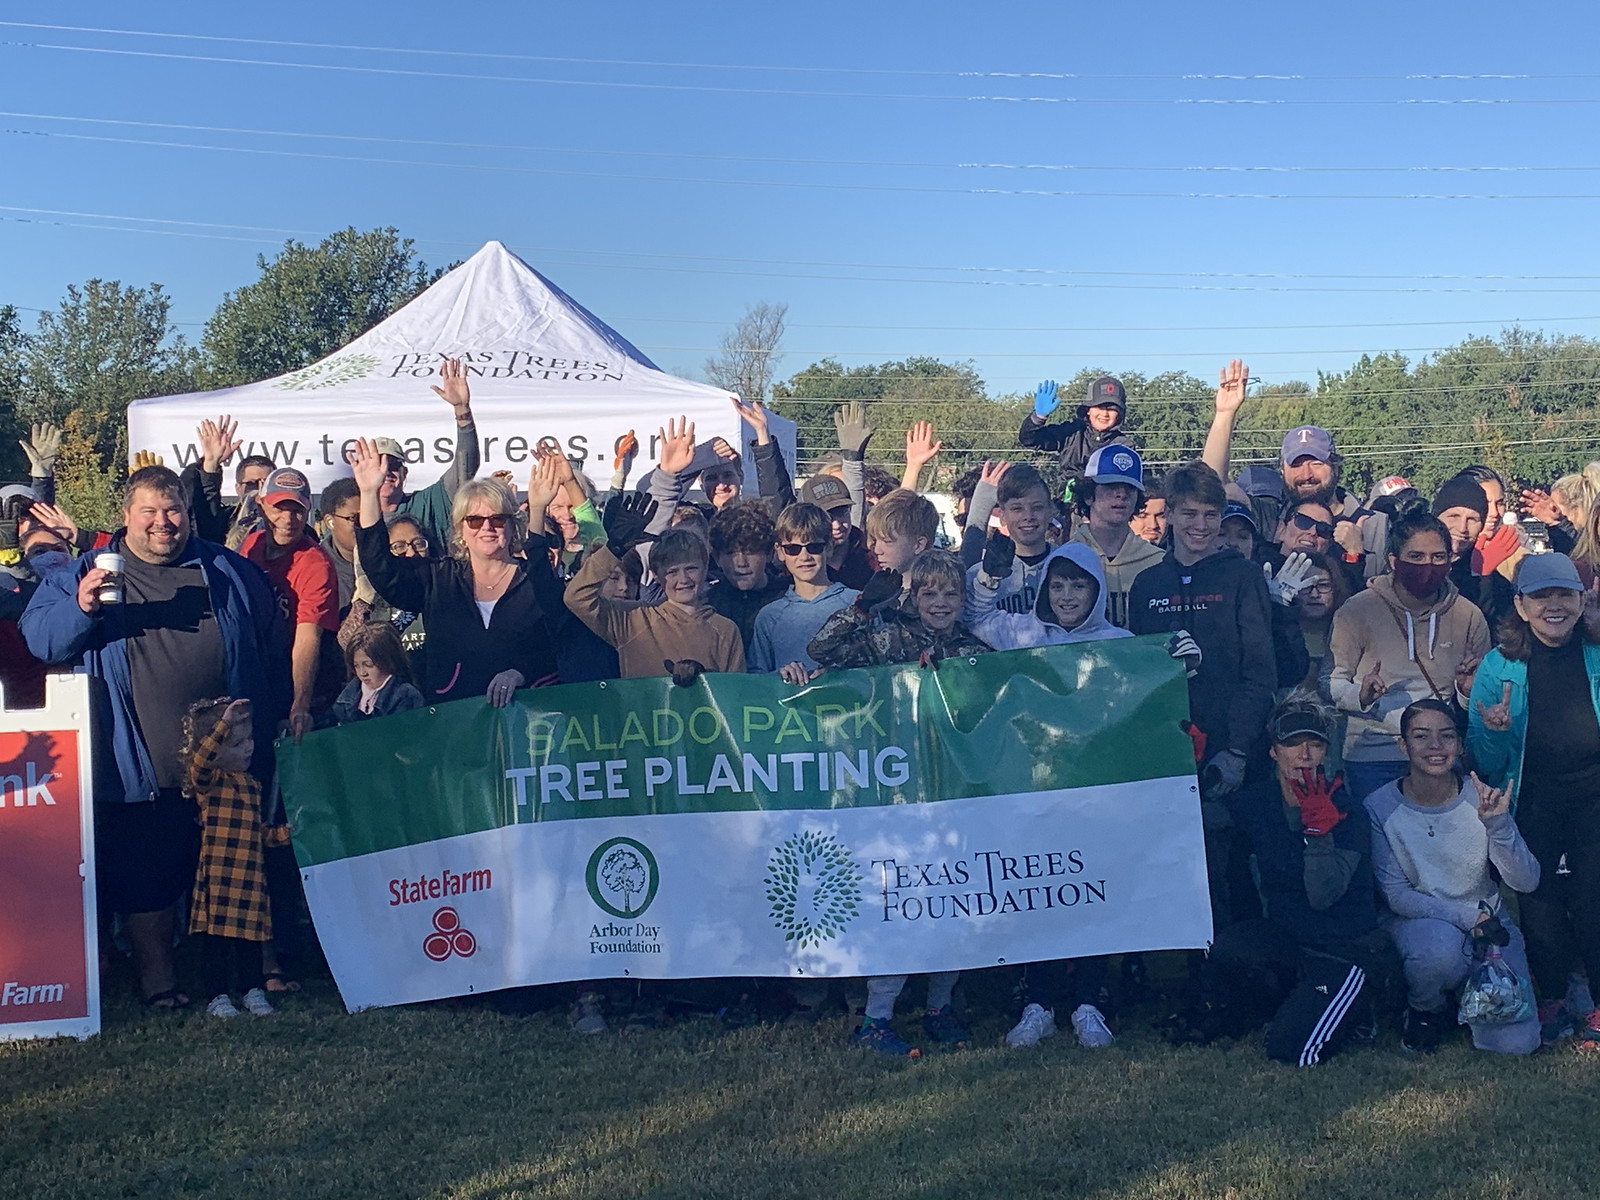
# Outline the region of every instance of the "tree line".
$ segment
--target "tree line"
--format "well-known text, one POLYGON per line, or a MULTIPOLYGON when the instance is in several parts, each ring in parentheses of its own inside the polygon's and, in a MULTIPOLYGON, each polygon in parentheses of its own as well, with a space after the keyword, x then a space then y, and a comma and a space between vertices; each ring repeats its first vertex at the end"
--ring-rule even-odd
MULTIPOLYGON (((30 330, 16 307, 0 305, 0 474, 20 479, 27 467, 16 442, 33 422, 50 419, 67 429, 57 473, 62 500, 90 521, 115 520, 115 497, 128 455, 125 409, 135 399, 243 384, 285 373, 323 358, 395 311, 450 269, 429 267, 396 229, 343 229, 313 246, 290 239, 274 257, 257 256, 257 279, 225 295, 192 345, 170 319, 171 298, 158 282, 143 288, 97 279, 69 287, 58 308, 40 314, 30 330)), ((1600 340, 1510 327, 1493 336, 1476 336, 1416 361, 1394 351, 1364 355, 1345 371, 1253 389, 1235 437, 1235 465, 1273 459, 1285 430, 1309 421, 1331 429, 1346 460, 1346 478, 1363 489, 1385 474, 1405 474, 1426 491, 1471 461, 1542 484, 1595 455, 1600 401, 1600 340)), ((940 488, 983 459, 1020 455, 1016 433, 1033 400, 1030 394, 991 394, 973 364, 923 356, 850 368, 829 357, 778 379, 787 306, 755 304, 728 332, 702 372, 708 380, 748 397, 760 395, 797 424, 802 468, 835 447, 832 412, 842 400, 863 400, 877 430, 868 457, 899 473, 905 430, 917 419, 933 420, 944 446, 931 485, 940 488)), ((1116 374, 1127 387, 1129 428, 1140 436, 1153 469, 1199 455, 1212 412, 1213 385, 1187 372, 1147 374, 1106 365, 1085 368, 1062 382, 1063 410, 1100 374, 1116 374)))

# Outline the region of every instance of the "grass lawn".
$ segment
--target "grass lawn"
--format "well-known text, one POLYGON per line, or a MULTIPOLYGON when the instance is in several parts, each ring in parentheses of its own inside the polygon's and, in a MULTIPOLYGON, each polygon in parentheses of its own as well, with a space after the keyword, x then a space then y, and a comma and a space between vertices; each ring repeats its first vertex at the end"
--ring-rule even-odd
MULTIPOLYGON (((1594 1136, 1600 1055, 1566 1046, 1519 1061, 1494 1060, 1459 1041, 1425 1061, 1403 1056, 1391 1031, 1381 1043, 1304 1072, 1266 1062, 1257 1040, 1211 1048, 1168 1048, 1150 1027, 1154 1008, 1129 1015, 1111 1049, 1083 1051, 1067 1032, 1028 1052, 998 1045, 1011 1016, 1006 979, 971 979, 978 1048, 898 1063, 849 1048, 844 1016, 813 1026, 753 1027, 725 1033, 712 1019, 689 1019, 664 1029, 578 1038, 558 1011, 514 1018, 485 1007, 448 1004, 345 1014, 330 983, 316 980, 269 1020, 146 1013, 123 978, 108 985, 104 1035, 88 1043, 0 1044, 0 1194, 9 1197, 627 1197, 1098 1197, 1566 1197, 1600 1193, 1600 1140, 1594 1136)), ((921 1040, 914 1009, 899 1025, 921 1040)), ((922 998, 914 980, 901 1004, 922 998)))

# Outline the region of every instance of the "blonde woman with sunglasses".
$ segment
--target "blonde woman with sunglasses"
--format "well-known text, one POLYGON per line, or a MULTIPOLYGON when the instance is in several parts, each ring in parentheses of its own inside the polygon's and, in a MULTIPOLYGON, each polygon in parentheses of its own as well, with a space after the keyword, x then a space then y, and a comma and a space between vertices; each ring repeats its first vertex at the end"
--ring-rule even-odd
MULTIPOLYGON (((424 655, 424 694, 430 704, 481 694, 496 708, 508 704, 517 689, 557 682, 555 646, 566 617, 559 585, 550 566, 549 543, 543 534, 525 534, 511 491, 497 479, 473 479, 460 486, 452 502, 449 558, 426 558, 392 554, 379 500, 386 464, 372 441, 360 440, 351 461, 361 500, 357 544, 360 561, 378 594, 396 608, 421 613, 428 632, 424 655)), ((536 464, 529 482, 529 511, 541 513, 559 487, 551 462, 536 464)))

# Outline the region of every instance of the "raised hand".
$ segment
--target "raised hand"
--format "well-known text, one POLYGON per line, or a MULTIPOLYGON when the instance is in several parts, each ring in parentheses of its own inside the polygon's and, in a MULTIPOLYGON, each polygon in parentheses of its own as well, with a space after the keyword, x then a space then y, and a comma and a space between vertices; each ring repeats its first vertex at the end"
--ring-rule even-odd
POLYGON ((1381 660, 1375 660, 1373 667, 1362 679, 1358 697, 1358 704, 1363 709, 1369 708, 1387 692, 1387 686, 1381 675, 1381 660))
POLYGON ((639 448, 638 440, 634 430, 630 429, 627 433, 617 440, 613 462, 613 470, 622 470, 631 467, 633 458, 637 455, 639 448))
POLYGON ((905 453, 908 478, 915 479, 915 475, 942 450, 942 441, 935 441, 935 428, 932 422, 925 420, 918 420, 907 431, 905 441, 905 453))
POLYGON ((1219 374, 1219 385, 1215 395, 1215 408, 1218 413, 1230 414, 1236 413, 1246 397, 1246 392, 1249 380, 1249 370, 1241 359, 1233 359, 1219 374))
POLYGON ((1551 496, 1542 489, 1522 489, 1520 499, 1522 509, 1535 519, 1549 525, 1554 525, 1562 522, 1563 514, 1551 496))
POLYGON ((560 489, 559 467, 556 461, 564 456, 558 455, 537 455, 529 477, 527 497, 530 525, 536 532, 548 506, 560 489))
POLYGON ((1473 656, 1469 655, 1461 660, 1455 671, 1455 685, 1458 696, 1465 697, 1470 696, 1477 671, 1482 661, 1482 655, 1473 656))
POLYGON ((741 419, 752 427, 756 434, 757 444, 765 445, 770 441, 769 420, 769 413, 762 401, 758 399, 746 405, 736 397, 731 402, 741 419))
POLYGON ((387 471, 383 455, 378 453, 372 441, 361 437, 357 442, 349 458, 353 476, 362 495, 377 495, 384 481, 387 471))
POLYGON ((869 441, 876 430, 867 423, 865 406, 856 400, 843 405, 832 414, 841 450, 858 458, 862 456, 869 441))
POLYGON ((1048 417, 1057 407, 1059 403, 1057 384, 1052 380, 1045 380, 1039 384, 1036 390, 1034 409, 1035 416, 1042 420, 1048 417))
POLYGON ((232 700, 224 710, 221 718, 231 726, 235 726, 243 721, 252 719, 253 713, 252 703, 249 699, 242 698, 232 700))
POLYGON ((75 543, 79 533, 79 528, 73 518, 64 510, 53 505, 37 502, 30 507, 30 513, 35 521, 54 531, 69 543, 75 543))
POLYGON ((1510 706, 1512 685, 1508 680, 1504 685, 1502 698, 1499 703, 1486 707, 1480 700, 1477 705, 1485 727, 1493 732, 1508 732, 1512 725, 1510 706))
POLYGON ((139 450, 134 453, 132 466, 133 470, 140 470, 147 467, 164 465, 164 460, 162 456, 152 451, 146 450, 139 450))
POLYGON ((619 559, 642 542, 655 540, 655 535, 645 532, 658 508, 657 502, 646 494, 631 492, 615 498, 604 507, 603 522, 607 535, 607 546, 611 553, 619 559))
POLYGON ((1016 545, 1012 539, 998 530, 989 531, 985 545, 980 571, 991 579, 999 580, 1009 577, 1014 566, 1016 545))
POLYGON ((1275 576, 1270 563, 1263 563, 1263 571, 1268 590, 1274 602, 1284 606, 1291 606, 1310 582, 1316 570, 1309 557, 1301 552, 1297 551, 1289 554, 1275 576))
POLYGON ((462 363, 459 359, 451 358, 446 360, 440 365, 439 376, 444 386, 430 385, 433 391, 452 406, 459 421, 470 414, 470 391, 465 371, 462 363))
POLYGON ((658 439, 660 446, 659 468, 666 474, 675 475, 685 471, 692 463, 695 451, 694 435, 696 427, 684 415, 675 422, 669 418, 666 427, 658 429, 658 439))
POLYGON ((1309 768, 1301 768, 1296 779, 1291 780, 1291 789, 1300 803, 1300 817, 1305 834, 1318 837, 1328 835, 1349 814, 1338 807, 1333 798, 1343 785, 1343 775, 1337 775, 1330 781, 1322 768, 1318 766, 1314 775, 1309 768))
POLYGON ((719 436, 713 438, 711 442, 712 449, 719 457, 725 460, 737 460, 741 454, 725 439, 719 436))
POLYGON ((979 483, 997 487, 1000 480, 1012 464, 1007 460, 997 460, 992 462, 986 459, 981 468, 979 483))
POLYGON ((1346 555, 1360 555, 1363 551, 1363 542, 1362 525, 1368 518, 1364 516, 1354 521, 1344 516, 1335 521, 1334 541, 1346 555))
POLYGON ((47 477, 53 475, 55 462, 59 454, 62 438, 61 428, 50 422, 41 422, 31 425, 29 438, 18 443, 28 457, 31 477, 47 477))
POLYGON ((1508 777, 1505 787, 1496 789, 1485 782, 1473 772, 1469 775, 1478 793, 1478 814, 1481 820, 1485 822, 1510 811, 1511 794, 1514 789, 1514 781, 1508 777))
POLYGON ((208 474, 218 473, 242 447, 242 442, 236 439, 237 424, 229 415, 223 414, 214 422, 209 419, 203 420, 195 432, 201 455, 201 470, 208 474))
POLYGON ((575 476, 571 461, 559 445, 541 442, 534 451, 538 464, 549 462, 559 487, 574 482, 575 476))

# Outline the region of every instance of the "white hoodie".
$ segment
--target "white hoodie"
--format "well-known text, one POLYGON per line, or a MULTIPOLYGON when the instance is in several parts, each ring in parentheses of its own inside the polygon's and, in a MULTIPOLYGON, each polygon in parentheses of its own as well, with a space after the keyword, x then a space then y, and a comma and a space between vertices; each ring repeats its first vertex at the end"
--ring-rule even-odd
POLYGON ((963 620, 975 634, 997 650, 1002 650, 1133 636, 1130 632, 1112 625, 1106 614, 1107 589, 1100 555, 1091 547, 1080 542, 1070 542, 1053 551, 1044 561, 1038 577, 1038 593, 1033 612, 1009 613, 997 608, 998 585, 979 569, 970 579, 963 620), (1098 588, 1091 615, 1071 631, 1062 627, 1055 618, 1049 603, 1048 576, 1052 564, 1059 558, 1066 559, 1092 576, 1098 588))

